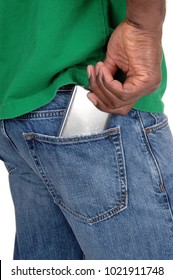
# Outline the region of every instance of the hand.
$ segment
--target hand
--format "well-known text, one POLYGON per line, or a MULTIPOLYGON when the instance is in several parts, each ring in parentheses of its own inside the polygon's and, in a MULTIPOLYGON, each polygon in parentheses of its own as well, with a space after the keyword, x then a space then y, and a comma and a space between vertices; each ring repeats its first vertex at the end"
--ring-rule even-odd
POLYGON ((95 67, 90 64, 87 68, 89 79, 89 86, 92 92, 88 94, 88 97, 93 104, 100 110, 114 114, 126 115, 140 97, 153 93, 159 86, 161 81, 161 61, 162 57, 161 34, 160 30, 153 32, 141 29, 126 20, 119 25, 114 31, 111 36, 108 43, 106 57, 104 62, 98 62, 95 67), (120 69, 126 74, 126 78, 123 84, 113 78, 118 69, 120 69))

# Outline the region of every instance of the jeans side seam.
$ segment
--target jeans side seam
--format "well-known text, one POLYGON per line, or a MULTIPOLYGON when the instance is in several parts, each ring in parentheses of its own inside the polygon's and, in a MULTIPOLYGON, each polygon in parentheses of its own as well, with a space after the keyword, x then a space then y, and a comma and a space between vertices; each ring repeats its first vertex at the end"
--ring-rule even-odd
MULTIPOLYGON (((160 183, 159 190, 160 188, 160 193, 162 193, 164 192, 165 197, 167 201, 167 206, 168 206, 171 217, 172 222, 173 220, 173 214, 172 209, 170 205, 169 198, 166 188, 164 184, 163 176, 162 175, 159 164, 156 157, 155 156, 152 150, 152 148, 149 141, 147 136, 148 132, 147 133, 147 128, 144 128, 144 127, 141 115, 140 116, 140 111, 137 111, 137 115, 140 123, 140 126, 142 130, 142 137, 146 148, 154 164, 159 177, 160 183)), ((154 128, 152 131, 158 130, 155 128, 157 127, 158 129, 159 130, 167 125, 168 125, 168 123, 167 119, 156 125, 150 128, 154 128)))
POLYGON ((5 137, 7 139, 9 143, 12 147, 17 153, 17 154, 21 153, 19 151, 9 136, 8 136, 5 125, 6 120, 2 120, 2 130, 5 137))
POLYGON ((142 131, 142 137, 146 148, 155 166, 157 173, 159 177, 159 184, 160 192, 163 192, 165 190, 164 183, 162 175, 159 164, 152 150, 152 148, 147 137, 147 133, 145 128, 144 127, 143 123, 142 118, 139 111, 137 112, 140 124, 142 131))

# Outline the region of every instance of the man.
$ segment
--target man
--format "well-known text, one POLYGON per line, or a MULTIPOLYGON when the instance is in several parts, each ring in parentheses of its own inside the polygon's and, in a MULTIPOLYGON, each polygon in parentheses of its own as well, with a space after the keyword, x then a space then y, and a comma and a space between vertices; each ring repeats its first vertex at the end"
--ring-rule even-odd
POLYGON ((173 146, 172 137, 163 108, 162 97, 166 87, 166 68, 161 46, 162 28, 165 15, 165 1, 159 0, 104 1, 99 0, 85 1, 26 1, 16 0, 12 1, 1 1, 0 27, 1 31, 1 79, 0 112, 1 123, 0 132, 0 158, 4 161, 9 173, 10 186, 15 207, 16 221, 16 233, 14 259, 173 259, 172 217, 173 203, 173 146), (98 109, 112 114, 107 130, 83 136, 79 135, 66 137, 57 137, 73 89, 72 85, 77 84, 88 86, 88 77, 91 91, 87 96, 98 109))

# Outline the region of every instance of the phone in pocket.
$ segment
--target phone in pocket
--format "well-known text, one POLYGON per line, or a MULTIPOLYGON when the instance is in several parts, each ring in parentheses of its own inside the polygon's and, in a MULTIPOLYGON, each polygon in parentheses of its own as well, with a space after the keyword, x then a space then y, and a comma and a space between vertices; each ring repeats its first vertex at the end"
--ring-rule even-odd
POLYGON ((88 98, 87 95, 90 91, 90 90, 78 85, 74 87, 74 88, 71 99, 67 108, 66 113, 61 126, 60 131, 58 136, 65 136, 84 135, 98 132, 107 129, 108 123, 110 118, 110 114, 108 113, 103 112, 96 108, 88 98))

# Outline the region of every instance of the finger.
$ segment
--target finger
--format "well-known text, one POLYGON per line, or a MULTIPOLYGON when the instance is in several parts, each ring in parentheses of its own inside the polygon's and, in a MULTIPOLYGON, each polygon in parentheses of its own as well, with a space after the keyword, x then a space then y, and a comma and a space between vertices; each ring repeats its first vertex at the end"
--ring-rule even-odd
POLYGON ((113 109, 109 112, 112 114, 123 115, 129 114, 128 113, 132 108, 134 105, 134 103, 131 103, 131 104, 118 108, 113 109))
MULTIPOLYGON (((105 67, 104 63, 100 62, 96 65, 95 69, 93 66, 87 68, 88 72, 89 72, 90 88, 97 96, 100 100, 106 106, 111 108, 116 106, 119 107, 123 106, 125 104, 119 104, 120 102, 119 98, 118 100, 114 93, 110 92, 106 87, 104 87, 102 76, 102 73, 106 75, 106 72, 110 77, 111 82, 113 79, 113 77, 111 73, 110 74, 110 70, 105 67), (105 73, 104 73, 103 73, 102 68, 104 68, 106 69, 105 73)), ((121 88, 122 90, 122 85, 121 83, 117 81, 118 84, 121 88)))
POLYGON ((98 74, 98 76, 96 76, 98 86, 104 94, 104 95, 109 101, 110 104, 111 102, 111 106, 110 108, 114 107, 119 108, 130 105, 131 103, 135 104, 138 99, 139 99, 139 95, 132 96, 127 92, 123 92, 123 89, 124 85, 120 82, 118 80, 114 80, 110 72, 104 64, 99 63, 99 70, 97 70, 98 74), (110 86, 111 83, 113 83, 113 87, 110 86))
MULTIPOLYGON (((96 68, 95 68, 92 66, 88 66, 87 69, 88 74, 89 78, 89 86, 92 92, 95 93, 95 94, 100 101, 106 105, 104 106, 111 107, 111 104, 108 97, 105 96, 105 94, 99 86, 98 83, 99 85, 98 76, 97 78, 98 72, 96 74, 96 68)), ((97 69, 98 71, 98 68, 97 69)))
POLYGON ((107 68, 110 73, 111 73, 111 74, 113 78, 118 69, 118 67, 113 59, 109 56, 109 55, 107 51, 106 57, 103 63, 102 64, 107 68))
MULTIPOLYGON (((99 63, 99 70, 97 70, 99 74, 97 77, 98 82, 100 80, 99 76, 101 77, 103 86, 102 89, 104 88, 113 93, 113 95, 117 97, 118 100, 125 102, 133 102, 133 101, 138 99, 144 91, 148 93, 148 88, 152 88, 144 83, 140 82, 140 78, 138 81, 136 76, 127 77, 123 85, 120 81, 119 81, 115 79, 114 78, 109 70, 105 65, 104 63, 99 63)), ((140 77, 139 73, 138 76, 140 77)))
POLYGON ((106 107, 103 103, 100 102, 100 100, 97 101, 97 106, 96 106, 99 110, 112 114, 122 115, 126 115, 132 108, 134 104, 135 103, 132 103, 128 105, 117 108, 116 107, 114 108, 110 108, 106 107))
POLYGON ((146 77, 145 76, 143 72, 140 76, 139 73, 137 77, 134 76, 127 78, 123 86, 124 92, 125 92, 131 96, 132 98, 139 97, 137 98, 153 93, 160 85, 160 81, 157 83, 155 82, 154 77, 152 74, 148 78, 146 77))
POLYGON ((125 102, 124 101, 132 102, 131 97, 133 100, 133 96, 125 91, 124 90, 124 85, 119 81, 113 78, 111 74, 108 70, 103 64, 102 67, 100 69, 99 73, 102 78, 102 90, 104 87, 104 89, 113 94, 113 96, 117 98, 117 100, 125 102))
POLYGON ((106 112, 112 114, 125 115, 131 110, 134 105, 134 103, 129 104, 118 108, 114 107, 116 108, 112 108, 105 106, 105 105, 94 93, 90 92, 89 94, 88 92, 88 97, 91 102, 100 110, 104 112, 106 112))
MULTIPOLYGON (((90 86, 91 90, 96 94, 94 96, 94 94, 90 96, 90 99, 93 103, 95 105, 99 102, 101 110, 107 111, 107 110, 111 109, 124 107, 136 102, 138 98, 127 98, 124 100, 117 98, 115 94, 116 94, 115 89, 113 94, 112 92, 111 92, 104 86, 102 76, 102 71, 104 68, 104 64, 99 62, 96 66, 95 68, 92 66, 87 68, 88 73, 89 71, 90 82, 90 86)), ((122 90, 122 85, 121 83, 117 81, 117 87, 120 87, 121 92, 122 90)), ((110 74, 108 72, 106 68, 106 70, 108 75, 110 74)), ((109 80, 113 80, 113 76, 112 78, 109 80)))
POLYGON ((151 77, 149 78, 144 73, 140 74, 127 77, 121 88, 118 81, 116 80, 112 80, 105 68, 101 68, 102 74, 102 78, 105 89, 106 88, 111 92, 113 92, 119 100, 126 102, 128 102, 126 101, 132 102, 135 100, 137 100, 143 96, 153 93, 158 87, 160 83, 156 84, 151 77))
MULTIPOLYGON (((116 96, 116 92, 115 91, 113 92, 109 91, 109 89, 105 87, 102 76, 102 73, 99 73, 103 70, 101 68, 98 75, 98 78, 96 75, 97 84, 100 89, 103 94, 104 92, 104 96, 108 101, 109 99, 109 104, 111 104, 110 108, 114 108, 114 107, 118 108, 129 105, 129 104, 134 103, 137 101, 137 98, 131 98, 130 96, 125 100, 120 99, 116 96)), ((103 103, 105 103, 103 99, 100 98, 103 103)), ((123 87, 122 85, 119 86, 123 87)))

